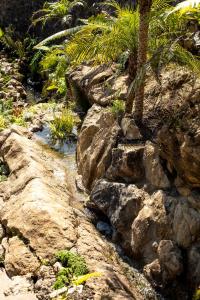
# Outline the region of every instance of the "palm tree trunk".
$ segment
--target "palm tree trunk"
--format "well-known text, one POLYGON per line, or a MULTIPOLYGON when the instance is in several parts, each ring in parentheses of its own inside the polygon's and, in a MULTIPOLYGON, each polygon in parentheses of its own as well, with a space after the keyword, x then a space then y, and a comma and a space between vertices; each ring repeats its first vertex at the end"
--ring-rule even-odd
MULTIPOLYGON (((147 58, 148 43, 149 23, 149 15, 151 8, 152 4, 152 0, 139 0, 139 11, 140 15, 139 34, 138 56, 137 69, 138 70, 139 70, 145 65, 147 58)), ((136 91, 135 96, 135 121, 140 124, 142 122, 143 114, 144 98, 144 94, 145 82, 146 72, 145 72, 143 80, 136 91)))
MULTIPOLYGON (((135 51, 136 52, 131 52, 129 56, 128 63, 128 76, 129 74, 128 83, 131 84, 133 82, 136 76, 137 70, 137 52, 135 51)), ((134 97, 135 97, 135 92, 133 91, 131 91, 128 96, 126 102, 125 111, 127 114, 131 114, 132 113, 134 97)))

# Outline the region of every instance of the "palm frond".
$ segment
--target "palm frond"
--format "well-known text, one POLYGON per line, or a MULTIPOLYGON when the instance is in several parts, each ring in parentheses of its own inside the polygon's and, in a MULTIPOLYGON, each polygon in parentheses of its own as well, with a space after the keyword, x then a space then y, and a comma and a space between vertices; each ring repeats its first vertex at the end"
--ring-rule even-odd
POLYGON ((56 39, 60 39, 65 37, 68 36, 69 36, 79 31, 82 27, 83 26, 78 26, 76 27, 64 30, 54 34, 47 38, 42 41, 33 48, 39 50, 44 50, 44 46, 56 40, 56 39))

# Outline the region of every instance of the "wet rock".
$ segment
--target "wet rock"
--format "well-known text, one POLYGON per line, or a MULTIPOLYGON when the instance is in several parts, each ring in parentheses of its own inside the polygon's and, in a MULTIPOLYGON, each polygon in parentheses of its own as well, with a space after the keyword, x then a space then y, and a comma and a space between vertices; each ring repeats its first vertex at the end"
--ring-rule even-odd
POLYGON ((5 258, 4 262, 6 271, 9 276, 22 275, 26 275, 27 273, 31 273, 35 274, 40 265, 40 264, 37 258, 24 243, 24 242, 17 237, 14 237, 10 239, 9 238, 5 252, 5 258))
POLYGON ((163 240, 159 242, 158 251, 158 255, 160 264, 162 269, 162 273, 163 281, 166 282, 173 279, 181 274, 183 270, 183 260, 180 249, 170 240, 163 240))
POLYGON ((111 153, 112 149, 116 143, 116 140, 119 133, 120 129, 115 120, 113 116, 108 110, 104 109, 97 105, 93 105, 88 112, 87 116, 84 121, 81 130, 78 140, 77 149, 77 153, 78 173, 82 175, 83 180, 83 184, 86 188, 86 189, 90 190, 94 184, 95 180, 96 180, 104 175, 110 163, 111 157, 111 153))
POLYGON ((143 156, 144 149, 144 145, 123 145, 119 144, 118 147, 113 149, 112 152, 112 159, 111 164, 106 173, 106 177, 111 180, 113 181, 122 180, 125 182, 130 183, 134 183, 143 180, 144 175, 143 156))
POLYGON ((100 222, 97 222, 96 226, 97 230, 103 234, 104 235, 108 237, 111 237, 112 235, 112 231, 113 231, 111 226, 109 224, 102 221, 98 221, 100 222))
POLYGON ((170 183, 165 173, 161 164, 159 156, 158 147, 154 144, 150 142, 145 143, 144 158, 144 162, 145 172, 146 178, 151 185, 155 188, 160 189, 165 189, 170 187, 170 183))

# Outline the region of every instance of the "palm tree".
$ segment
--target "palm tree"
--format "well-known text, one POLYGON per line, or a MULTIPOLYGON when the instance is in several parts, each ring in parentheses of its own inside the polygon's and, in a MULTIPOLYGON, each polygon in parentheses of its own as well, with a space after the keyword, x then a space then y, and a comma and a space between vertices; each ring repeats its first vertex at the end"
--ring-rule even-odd
MULTIPOLYGON (((140 16, 139 29, 138 53, 138 57, 137 68, 139 71, 144 66, 147 60, 148 42, 149 25, 150 19, 150 13, 152 4, 152 0, 140 0, 139 3, 139 12, 140 16)), ((135 120, 137 123, 141 123, 143 115, 144 90, 145 86, 145 73, 143 79, 143 80, 136 91, 135 96, 135 109, 134 116, 135 120)))
POLYGON ((70 65, 77 65, 85 61, 92 61, 97 64, 108 63, 114 61, 120 61, 120 57, 125 53, 129 53, 129 67, 128 65, 129 77, 132 82, 126 104, 126 113, 132 113, 134 99, 135 101, 135 119, 140 123, 143 116, 143 105, 146 68, 151 68, 154 72, 158 79, 160 71, 166 64, 172 61, 188 67, 196 72, 200 70, 199 59, 186 50, 182 48, 180 42, 187 32, 187 17, 178 12, 170 13, 175 8, 169 5, 169 0, 139 0, 139 10, 128 7, 123 8, 113 0, 111 0, 105 4, 110 5, 115 8, 115 15, 104 12, 85 21, 83 25, 68 29, 55 34, 39 43, 35 48, 44 51, 49 52, 54 51, 55 46, 46 46, 58 39, 68 37, 62 44, 62 48, 69 60, 70 65))

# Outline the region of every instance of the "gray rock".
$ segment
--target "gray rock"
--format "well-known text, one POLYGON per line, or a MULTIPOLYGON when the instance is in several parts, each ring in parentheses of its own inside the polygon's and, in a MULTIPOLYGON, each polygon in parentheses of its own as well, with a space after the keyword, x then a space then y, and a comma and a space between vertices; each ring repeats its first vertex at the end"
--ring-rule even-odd
POLYGON ((112 225, 113 225, 117 232, 121 236, 121 240, 123 247, 130 250, 131 228, 132 223, 134 219, 137 215, 140 209, 141 209, 142 203, 146 195, 143 191, 139 189, 134 185, 127 185, 122 183, 110 182, 102 179, 97 182, 94 187, 91 193, 91 200, 93 204, 95 204, 96 208, 103 212, 109 218, 112 225))
POLYGON ((109 224, 102 221, 99 221, 96 226, 97 230, 106 236, 110 237, 112 236, 112 232, 113 232, 112 228, 109 224))
POLYGON ((178 245, 184 248, 187 248, 198 238, 200 230, 200 215, 198 211, 191 206, 187 200, 187 198, 180 198, 174 213, 173 228, 175 239, 178 245))
POLYGON ((188 251, 188 256, 189 276, 189 280, 191 285, 195 290, 200 284, 200 242, 198 242, 194 244, 193 245, 188 251))
POLYGON ((163 281, 166 282, 170 280, 172 280, 181 274, 183 270, 183 260, 180 249, 170 240, 163 240, 159 242, 158 251, 158 256, 160 264, 162 269, 162 273, 163 281))
POLYGON ((144 145, 141 144, 137 145, 123 145, 119 144, 118 147, 113 149, 112 152, 112 159, 111 164, 106 173, 106 177, 112 181, 122 180, 123 181, 129 183, 134 183, 140 181, 144 179, 144 172, 143 159, 144 145))

